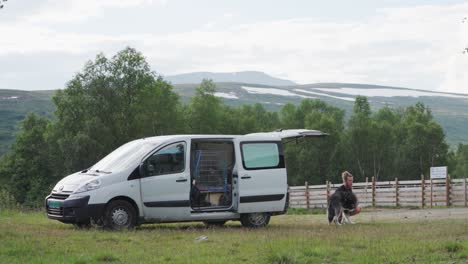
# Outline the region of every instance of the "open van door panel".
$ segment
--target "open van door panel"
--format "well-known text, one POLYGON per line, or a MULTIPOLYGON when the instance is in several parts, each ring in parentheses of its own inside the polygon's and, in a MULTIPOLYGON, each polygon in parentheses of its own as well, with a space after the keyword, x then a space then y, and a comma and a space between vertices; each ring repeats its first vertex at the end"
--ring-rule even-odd
POLYGON ((283 154, 282 144, 281 141, 252 141, 247 137, 239 137, 236 143, 237 171, 239 179, 239 189, 238 212, 241 213, 267 212, 280 212, 284 210, 286 200, 287 188, 287 177, 283 154))
POLYGON ((328 136, 328 134, 317 130, 296 129, 295 129, 289 129, 285 130, 279 130, 272 133, 279 133, 281 138, 284 139, 297 138, 316 137, 321 137, 328 136))
POLYGON ((297 138, 318 137, 323 137, 328 136, 328 134, 317 130, 297 129, 287 129, 283 130, 282 129, 271 132, 267 132, 255 133, 245 135, 246 137, 251 136, 249 137, 260 136, 271 136, 272 138, 287 139, 297 138))
POLYGON ((255 133, 236 138, 236 149, 237 161, 242 161, 237 163, 237 169, 239 180, 239 191, 238 212, 243 213, 266 212, 281 212, 285 210, 287 195, 287 174, 283 152, 283 144, 282 140, 289 139, 325 137, 329 134, 317 130, 295 129, 290 129, 286 130, 278 130, 273 132, 255 133))

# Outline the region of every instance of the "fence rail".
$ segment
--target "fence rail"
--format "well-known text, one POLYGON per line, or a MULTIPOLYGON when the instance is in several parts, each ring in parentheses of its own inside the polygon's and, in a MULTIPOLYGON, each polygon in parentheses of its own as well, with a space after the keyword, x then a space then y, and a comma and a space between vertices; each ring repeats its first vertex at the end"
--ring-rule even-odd
MULTIPOLYGON (((415 207, 452 206, 463 206, 468 207, 467 178, 461 179, 433 179, 427 180, 422 177, 421 180, 398 181, 397 177, 394 181, 383 181, 377 182, 373 176, 370 182, 366 177, 366 182, 353 183, 353 191, 357 197, 361 207, 391 206, 404 207, 415 207)), ((306 181, 304 186, 289 186, 290 208, 326 208, 328 203, 328 198, 341 184, 334 184, 328 181, 323 185, 309 185, 306 181)))

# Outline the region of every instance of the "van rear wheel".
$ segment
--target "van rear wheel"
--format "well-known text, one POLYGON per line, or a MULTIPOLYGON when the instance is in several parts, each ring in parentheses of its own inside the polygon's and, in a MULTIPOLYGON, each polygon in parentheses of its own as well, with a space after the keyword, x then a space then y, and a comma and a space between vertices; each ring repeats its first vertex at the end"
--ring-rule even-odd
POLYGON ((245 227, 252 228, 257 228, 267 226, 270 220, 270 214, 266 213, 249 213, 247 214, 242 214, 240 220, 241 220, 241 224, 245 227))
POLYGON ((106 207, 104 218, 104 227, 115 230, 132 229, 136 226, 136 211, 134 207, 128 202, 123 200, 116 200, 110 202, 106 207))

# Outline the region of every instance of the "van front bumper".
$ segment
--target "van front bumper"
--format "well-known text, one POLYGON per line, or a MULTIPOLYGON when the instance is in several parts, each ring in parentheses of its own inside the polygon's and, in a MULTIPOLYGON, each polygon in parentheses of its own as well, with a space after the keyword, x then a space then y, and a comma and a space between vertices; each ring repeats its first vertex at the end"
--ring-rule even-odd
POLYGON ((103 215, 105 204, 88 204, 90 197, 89 195, 85 196, 75 197, 66 197, 63 195, 51 194, 45 198, 45 202, 46 210, 48 218, 53 219, 60 221, 64 223, 87 223, 91 218, 98 219, 103 215))

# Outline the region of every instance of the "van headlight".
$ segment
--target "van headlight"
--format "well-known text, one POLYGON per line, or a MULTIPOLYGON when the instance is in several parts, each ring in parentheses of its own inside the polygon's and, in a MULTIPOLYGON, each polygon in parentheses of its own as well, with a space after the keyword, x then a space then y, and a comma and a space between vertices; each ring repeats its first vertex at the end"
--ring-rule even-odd
POLYGON ((97 189, 101 187, 101 180, 97 179, 93 180, 88 182, 76 189, 73 193, 79 193, 93 190, 97 189))

